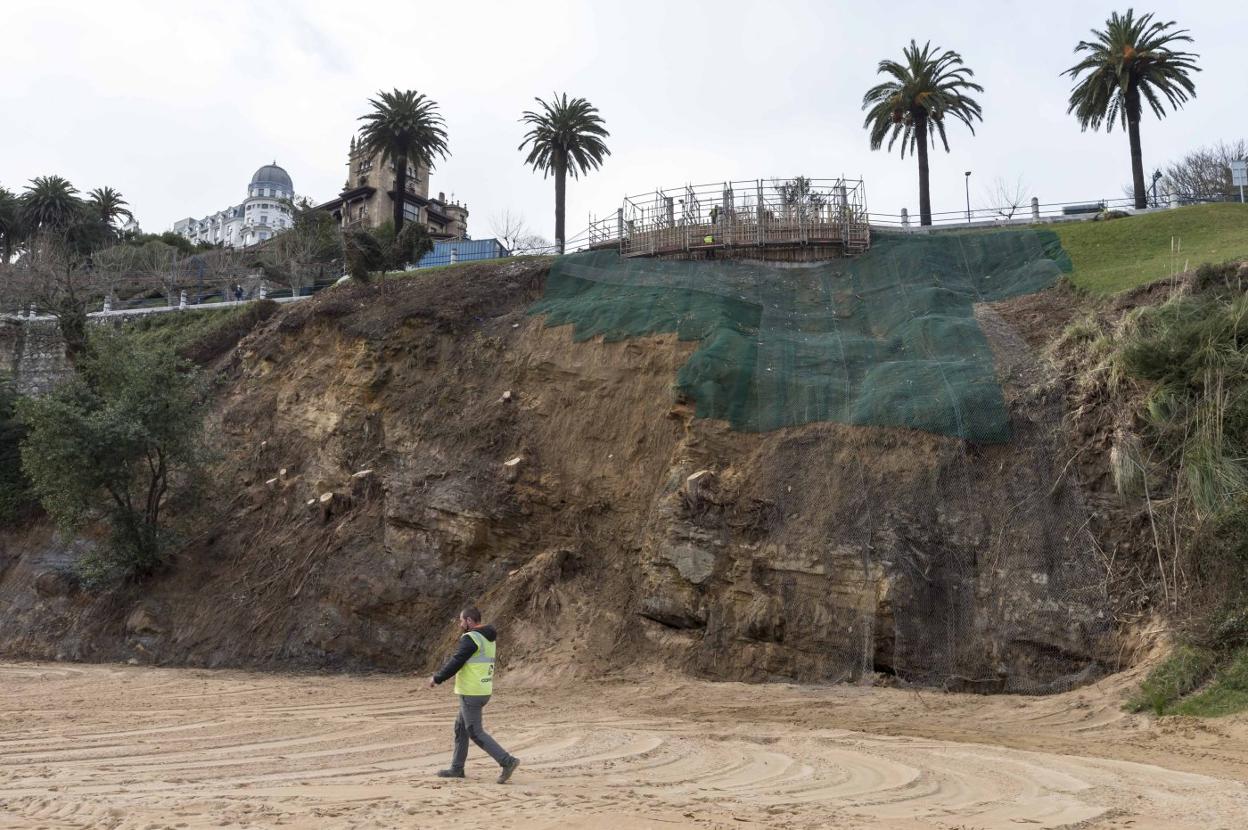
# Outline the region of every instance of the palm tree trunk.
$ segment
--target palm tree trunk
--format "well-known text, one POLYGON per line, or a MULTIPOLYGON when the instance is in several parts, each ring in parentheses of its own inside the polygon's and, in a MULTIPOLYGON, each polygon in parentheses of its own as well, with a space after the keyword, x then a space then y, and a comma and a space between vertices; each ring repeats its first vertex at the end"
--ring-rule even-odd
POLYGON ((1128 90, 1127 99, 1127 116, 1132 168, 1132 178, 1134 194, 1134 208, 1143 209, 1147 207, 1147 197, 1142 159, 1142 153, 1139 124, 1140 114, 1139 92, 1137 88, 1133 86, 1128 90))
POLYGON ((407 161, 406 157, 394 159, 396 171, 395 178, 395 191, 393 221, 396 239, 403 226, 407 175, 407 161))
POLYGON ((555 186, 555 233, 557 254, 563 254, 565 246, 565 222, 566 172, 567 162, 565 157, 560 153, 556 153, 554 160, 555 186))
POLYGON ((926 119, 920 116, 915 118, 915 138, 917 149, 919 176, 920 226, 928 226, 932 224, 928 159, 928 140, 926 119))

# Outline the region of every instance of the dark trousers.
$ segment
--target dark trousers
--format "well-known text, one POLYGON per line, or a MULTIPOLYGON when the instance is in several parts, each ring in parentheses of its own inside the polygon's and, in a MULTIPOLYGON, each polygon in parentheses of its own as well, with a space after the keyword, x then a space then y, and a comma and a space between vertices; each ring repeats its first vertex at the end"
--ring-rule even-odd
POLYGON ((483 729, 482 710, 490 700, 490 696, 475 696, 461 695, 459 713, 454 726, 454 749, 451 768, 457 770, 463 770, 467 756, 469 739, 501 765, 508 763, 512 757, 483 729))

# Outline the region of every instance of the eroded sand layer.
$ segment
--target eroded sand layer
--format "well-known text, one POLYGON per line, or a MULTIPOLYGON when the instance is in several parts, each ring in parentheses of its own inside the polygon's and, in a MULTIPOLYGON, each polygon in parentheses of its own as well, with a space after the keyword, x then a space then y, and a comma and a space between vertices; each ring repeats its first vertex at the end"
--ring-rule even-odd
POLYGON ((537 678, 510 677, 487 711, 487 727, 524 762, 511 785, 497 786, 493 764, 473 748, 467 781, 440 781, 431 774, 447 762, 455 703, 447 688, 426 692, 416 678, 292 676, 106 666, 0 665, 0 827, 432 827, 457 825, 450 817, 471 805, 474 826, 530 828, 787 827, 1015 828, 1028 827, 1239 828, 1248 817, 1248 721, 1162 722, 1120 714, 1122 680, 1052 698, 980 697, 889 690, 692 683, 655 675, 638 684, 539 685, 537 678))

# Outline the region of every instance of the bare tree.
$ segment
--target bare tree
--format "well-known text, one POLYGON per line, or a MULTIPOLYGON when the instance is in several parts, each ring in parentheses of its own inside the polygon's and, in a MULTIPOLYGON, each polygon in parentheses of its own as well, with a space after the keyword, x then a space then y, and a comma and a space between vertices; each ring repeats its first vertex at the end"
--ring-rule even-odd
POLYGON ((523 217, 507 209, 491 218, 491 231, 503 244, 510 251, 515 252, 522 238, 534 236, 523 217))
POLYGON ((988 205, 988 209, 996 216, 1009 220, 1014 218, 1017 212, 1029 202, 1031 197, 1030 189, 1021 176, 1012 182, 998 175, 984 191, 984 198, 988 205))
POLYGON ((275 237, 265 249, 256 264, 262 269, 266 277, 289 285, 293 296, 300 294, 303 289, 311 287, 328 266, 342 258, 342 242, 338 226, 330 213, 315 209, 307 199, 298 204, 289 202, 293 218, 292 227, 275 237))
POLYGON ((1177 162, 1166 167, 1158 185, 1159 191, 1189 200, 1215 198, 1228 198, 1237 196, 1239 190, 1233 186, 1230 165, 1232 161, 1248 158, 1248 142, 1242 139, 1231 142, 1220 142, 1190 152, 1177 162))
POLYGON ((87 348, 86 321, 91 306, 100 301, 104 293, 99 271, 95 268, 91 257, 63 234, 45 232, 35 236, 28 242, 27 251, 15 264, 4 266, 0 279, 0 307, 20 312, 34 306, 37 311, 55 316, 65 343, 67 355, 72 363, 87 348))
POLYGON ((548 254, 554 252, 554 245, 547 239, 536 233, 525 233, 518 237, 512 250, 512 255, 533 255, 548 254))

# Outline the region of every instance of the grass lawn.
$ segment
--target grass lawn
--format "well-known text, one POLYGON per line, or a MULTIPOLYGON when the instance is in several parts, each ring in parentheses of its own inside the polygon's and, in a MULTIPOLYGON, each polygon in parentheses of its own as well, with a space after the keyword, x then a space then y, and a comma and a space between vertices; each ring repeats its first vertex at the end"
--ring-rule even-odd
POLYGON ((553 263, 556 257, 552 255, 533 255, 524 254, 498 258, 462 260, 454 264, 431 266, 411 270, 393 271, 387 271, 382 275, 387 279, 401 279, 422 277, 431 273, 451 271, 457 269, 461 270, 484 264, 504 264, 522 260, 526 262, 542 262, 553 263))
POLYGON ((1239 258, 1248 259, 1248 205, 1226 203, 1192 206, 1108 221, 1068 223, 1050 226, 1059 236, 1075 267, 1071 278, 1076 285, 1094 293, 1110 293, 1148 283, 1208 262, 1216 263, 1239 258), (1172 238, 1180 248, 1176 254, 1171 253, 1172 238))
POLYGON ((237 306, 149 315, 126 321, 123 330, 140 346, 170 348, 196 363, 205 364, 229 350, 244 336, 277 310, 277 304, 269 299, 237 306))
POLYGON ((1248 709, 1248 648, 1240 650, 1226 667, 1220 670, 1208 686, 1197 693, 1182 700, 1172 710, 1177 714, 1181 714, 1205 717, 1216 717, 1243 711, 1248 709))

